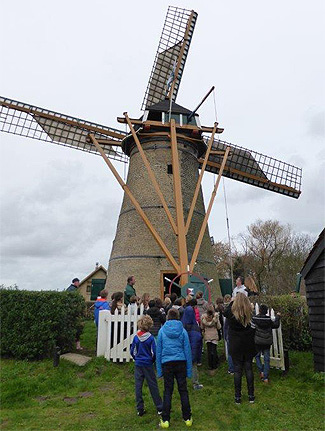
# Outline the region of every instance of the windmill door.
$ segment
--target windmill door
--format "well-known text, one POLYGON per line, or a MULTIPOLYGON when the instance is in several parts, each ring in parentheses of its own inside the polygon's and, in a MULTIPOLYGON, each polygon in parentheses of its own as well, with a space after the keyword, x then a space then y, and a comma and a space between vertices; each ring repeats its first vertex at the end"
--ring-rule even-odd
POLYGON ((92 279, 91 290, 91 295, 90 299, 91 301, 95 301, 99 295, 99 292, 105 288, 106 279, 92 279))

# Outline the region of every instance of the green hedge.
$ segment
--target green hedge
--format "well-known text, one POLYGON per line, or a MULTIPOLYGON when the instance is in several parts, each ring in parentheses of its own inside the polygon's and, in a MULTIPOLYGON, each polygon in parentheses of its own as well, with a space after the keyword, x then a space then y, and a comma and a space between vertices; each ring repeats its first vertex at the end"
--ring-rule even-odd
POLYGON ((28 291, 0 289, 1 349, 1 355, 10 356, 21 359, 39 359, 51 356, 55 345, 59 346, 62 352, 70 350, 74 346, 77 329, 80 331, 85 308, 85 302, 81 294, 70 292, 38 291, 28 291))
POLYGON ((291 350, 298 350, 300 351, 311 350, 312 346, 312 340, 309 327, 308 310, 307 302, 305 297, 294 298, 289 295, 271 296, 261 295, 256 299, 259 304, 265 304, 274 309, 275 313, 281 312, 282 332, 284 343, 284 347, 291 350))

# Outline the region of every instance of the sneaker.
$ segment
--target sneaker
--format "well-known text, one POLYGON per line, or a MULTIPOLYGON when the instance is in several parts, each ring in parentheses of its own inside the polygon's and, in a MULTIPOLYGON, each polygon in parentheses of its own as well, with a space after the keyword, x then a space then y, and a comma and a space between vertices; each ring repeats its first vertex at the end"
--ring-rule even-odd
POLYGON ((137 415, 141 417, 146 413, 146 410, 142 409, 144 410, 139 410, 137 411, 137 415))
POLYGON ((162 415, 162 411, 157 411, 157 413, 160 417, 162 415))
POLYGON ((229 369, 227 373, 231 375, 234 375, 234 372, 230 371, 229 369))
POLYGON ((193 423, 193 420, 191 416, 190 419, 186 420, 185 421, 186 426, 191 427, 193 423))
POLYGON ((197 366, 202 366, 202 365, 201 361, 200 363, 197 363, 197 366))
POLYGON ((241 403, 241 398, 235 398, 235 404, 240 405, 241 403))
POLYGON ((260 379, 263 380, 264 380, 264 373, 262 372, 260 372, 260 379))
POLYGON ((249 403, 253 404, 255 401, 255 396, 251 396, 247 397, 249 398, 249 403))
POLYGON ((169 421, 164 421, 161 419, 160 418, 159 427, 165 429, 169 428, 169 421))
POLYGON ((203 388, 203 385, 201 384, 197 384, 193 386, 194 391, 195 390, 199 390, 203 388))
POLYGON ((264 381, 263 382, 267 384, 269 383, 269 379, 267 378, 262 380, 264 381))

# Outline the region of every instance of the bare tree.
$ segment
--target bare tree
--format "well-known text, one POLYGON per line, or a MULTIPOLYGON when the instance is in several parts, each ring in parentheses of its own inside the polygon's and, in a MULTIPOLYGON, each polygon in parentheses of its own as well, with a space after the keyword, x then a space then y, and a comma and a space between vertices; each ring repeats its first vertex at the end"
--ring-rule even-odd
POLYGON ((213 248, 213 252, 214 258, 217 268, 218 274, 220 278, 230 278, 231 276, 231 267, 230 258, 231 260, 229 244, 221 241, 218 241, 214 243, 213 248))
POLYGON ((241 269, 244 273, 253 275, 261 292, 272 294, 288 293, 295 288, 296 273, 300 270, 312 244, 311 238, 307 235, 294 233, 289 225, 282 225, 279 221, 269 220, 265 221, 257 220, 256 222, 247 227, 247 232, 239 235, 242 251, 237 258, 237 268, 238 263, 245 267, 241 269))

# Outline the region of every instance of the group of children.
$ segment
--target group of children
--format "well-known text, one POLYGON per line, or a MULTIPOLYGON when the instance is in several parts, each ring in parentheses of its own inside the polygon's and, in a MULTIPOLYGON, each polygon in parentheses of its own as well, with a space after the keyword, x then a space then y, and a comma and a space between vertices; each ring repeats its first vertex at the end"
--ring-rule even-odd
POLYGON ((198 367, 201 363, 203 339, 207 346, 208 365, 212 375, 218 366, 217 345, 221 325, 219 319, 219 313, 215 312, 213 305, 209 305, 203 298, 203 292, 198 292, 195 298, 188 296, 184 305, 172 296, 171 302, 166 308, 167 316, 163 316, 164 312, 158 308, 154 301, 149 301, 149 308, 138 321, 138 330, 131 347, 131 354, 135 361, 135 381, 137 410, 139 417, 145 413, 142 395, 142 387, 145 378, 159 415, 161 415, 160 428, 169 428, 171 404, 174 385, 174 380, 176 380, 182 407, 182 415, 186 425, 191 426, 193 422, 192 418, 186 379, 191 377, 194 390, 202 389, 203 385, 199 383, 198 367), (154 371, 154 362, 156 362, 157 376, 164 378, 164 386, 163 401, 160 397, 154 371))
MULTIPOLYGON (((260 314, 252 318, 248 308, 251 304, 244 293, 239 291, 237 301, 229 295, 216 301, 216 307, 204 300, 202 292, 197 292, 196 297, 189 296, 183 301, 174 294, 163 303, 158 297, 151 301, 148 294, 143 298, 144 312, 138 321, 138 331, 133 340, 131 347, 131 354, 135 362, 135 387, 137 414, 142 417, 145 412, 142 389, 145 379, 160 418, 160 428, 169 428, 171 404, 175 378, 177 383, 182 407, 182 415, 186 425, 190 427, 193 423, 186 378, 192 378, 193 389, 198 390, 204 387, 199 381, 198 368, 201 364, 203 341, 206 345, 209 374, 214 375, 218 365, 217 343, 221 336, 221 329, 223 324, 223 333, 228 349, 229 373, 234 374, 235 392, 235 402, 240 404, 242 373, 246 372, 250 402, 254 401, 254 390, 251 363, 254 355, 263 381, 268 382, 270 347, 272 343, 272 328, 279 326, 279 316, 274 323, 266 314, 268 307, 261 305, 260 314), (240 343, 246 335, 252 338, 250 345, 254 346, 249 353, 249 360, 246 360, 245 346, 242 348, 240 343), (157 377, 164 379, 163 400, 159 393, 154 364, 156 365, 157 377), (242 316, 237 311, 247 299, 246 315, 242 316), (264 364, 260 361, 261 352, 264 357, 264 364), (227 317, 224 324, 223 314, 227 317)), ((120 311, 123 306, 123 292, 118 292, 112 295, 112 301, 107 303, 107 291, 102 291, 95 305, 95 320, 98 326, 98 314, 101 309, 111 309, 111 312, 120 311)), ((131 312, 138 312, 138 299, 130 297, 131 312), (135 304, 134 311, 131 304, 135 304)))

